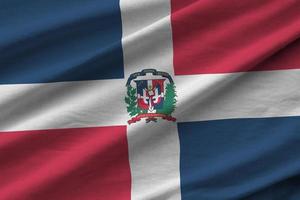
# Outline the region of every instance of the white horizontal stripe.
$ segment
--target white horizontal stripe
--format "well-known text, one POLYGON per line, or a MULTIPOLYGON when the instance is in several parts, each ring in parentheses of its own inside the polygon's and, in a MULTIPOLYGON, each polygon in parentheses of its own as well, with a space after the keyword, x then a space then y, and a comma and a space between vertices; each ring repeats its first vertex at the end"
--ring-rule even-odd
MULTIPOLYGON (((0 103, 0 130, 23 130, 46 129, 89 126, 125 125, 128 118, 124 101, 126 89, 125 85, 126 79, 113 80, 87 81, 38 84, 0 85, 0 92, 1 96, 0 103)), ((228 74, 196 75, 186 76, 178 76, 174 77, 177 88, 178 98, 177 108, 175 114, 179 121, 197 121, 232 118, 259 117, 294 116, 300 116, 300 70, 282 70, 278 71, 255 72, 228 74)))
POLYGON ((251 72, 246 73, 224 74, 201 75, 183 76, 176 76, 175 81, 177 86, 178 100, 176 115, 180 122, 209 120, 235 118, 256 118, 265 117, 288 116, 300 116, 300 70, 281 70, 279 71, 251 72))
POLYGON ((91 81, 69 82, 41 84, 0 85, 0 92, 1 96, 0 103, 0 131, 30 130, 64 128, 98 126, 125 125, 127 119, 126 106, 124 102, 125 90, 125 80, 102 80, 100 81, 91 81))

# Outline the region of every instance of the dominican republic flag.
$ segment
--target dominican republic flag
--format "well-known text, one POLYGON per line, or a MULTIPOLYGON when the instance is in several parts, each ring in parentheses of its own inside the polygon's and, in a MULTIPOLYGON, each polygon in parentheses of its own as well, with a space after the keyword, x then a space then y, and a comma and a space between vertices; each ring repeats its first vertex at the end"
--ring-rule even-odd
POLYGON ((0 0, 0 200, 300 200, 300 0, 0 0))

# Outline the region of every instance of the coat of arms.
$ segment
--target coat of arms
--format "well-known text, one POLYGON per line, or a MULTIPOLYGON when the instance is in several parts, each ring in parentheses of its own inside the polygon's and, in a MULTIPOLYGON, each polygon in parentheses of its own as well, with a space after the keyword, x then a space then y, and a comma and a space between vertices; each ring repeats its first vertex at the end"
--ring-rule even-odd
POLYGON ((132 118, 127 122, 130 124, 137 122, 144 118, 147 123, 152 121, 156 122, 158 118, 170 121, 176 121, 176 119, 170 115, 174 112, 176 105, 176 96, 175 85, 172 78, 168 73, 155 70, 156 69, 145 69, 140 72, 138 72, 131 74, 128 80, 126 85, 127 89, 127 96, 125 97, 125 101, 127 105, 127 110, 129 114, 132 118))

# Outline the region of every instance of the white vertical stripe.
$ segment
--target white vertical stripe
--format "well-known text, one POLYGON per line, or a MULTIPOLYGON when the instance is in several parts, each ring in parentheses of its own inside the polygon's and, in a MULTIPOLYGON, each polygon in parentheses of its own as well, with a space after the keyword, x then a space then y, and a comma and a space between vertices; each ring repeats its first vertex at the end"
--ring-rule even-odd
POLYGON ((173 52, 171 28, 170 15, 170 4, 169 0, 121 0, 120 3, 122 15, 123 33, 123 37, 122 41, 123 45, 123 51, 125 62, 125 77, 144 68, 153 68, 173 74, 173 52))
MULTIPOLYGON (((127 130, 128 134, 129 149, 129 153, 132 177, 132 200, 154 200, 152 199, 174 200, 181 199, 180 194, 179 159, 179 142, 176 124, 171 122, 159 120, 157 123, 151 122, 147 124, 143 121, 128 126, 127 130)), ((123 48, 125 67, 125 79, 132 73, 140 71, 146 68, 154 68, 160 71, 164 71, 173 75, 173 59, 172 40, 170 18, 170 4, 169 0, 120 0, 122 14, 123 32, 123 48)))
POLYGON ((173 200, 180 199, 179 170, 179 144, 176 124, 160 120, 157 123, 153 122, 147 124, 143 121, 126 127, 127 128, 129 147, 129 155, 132 178, 132 200, 154 200, 158 199, 169 200, 173 200))

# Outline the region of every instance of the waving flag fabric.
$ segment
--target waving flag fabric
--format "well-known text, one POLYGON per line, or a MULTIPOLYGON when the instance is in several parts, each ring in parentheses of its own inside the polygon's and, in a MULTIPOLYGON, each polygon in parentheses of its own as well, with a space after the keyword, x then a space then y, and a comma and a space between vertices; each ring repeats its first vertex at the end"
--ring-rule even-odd
POLYGON ((0 0, 0 200, 233 200, 300 199, 300 1, 292 0, 115 0, 0 0))

